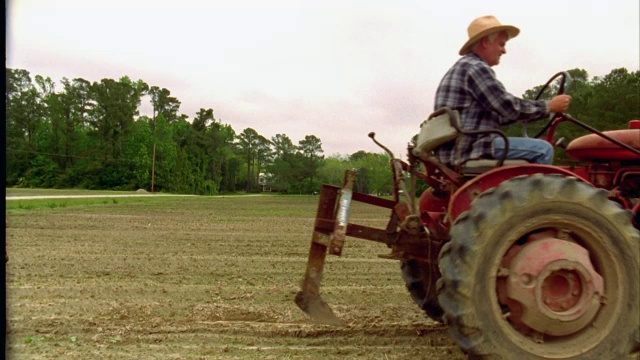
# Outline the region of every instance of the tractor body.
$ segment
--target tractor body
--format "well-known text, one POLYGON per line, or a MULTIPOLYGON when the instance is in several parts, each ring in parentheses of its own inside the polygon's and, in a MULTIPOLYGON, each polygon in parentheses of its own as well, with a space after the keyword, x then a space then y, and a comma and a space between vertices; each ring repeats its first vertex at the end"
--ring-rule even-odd
POLYGON ((575 140, 566 147, 566 153, 576 161, 575 165, 551 166, 502 159, 473 161, 455 169, 439 163, 433 155, 434 150, 465 132, 460 129, 456 113, 447 108, 431 115, 409 147, 407 161, 398 159, 370 134, 373 140, 390 154, 394 181, 394 198, 388 199, 353 192, 356 171, 347 171, 343 186, 322 185, 307 267, 301 289, 294 301, 317 323, 342 324, 319 294, 326 255, 341 255, 347 237, 379 242, 390 248, 390 253, 382 257, 398 261, 409 293, 429 318, 448 324, 453 339, 471 356, 505 358, 614 358, 640 351, 640 157, 640 120, 630 121, 628 129, 601 132, 565 114, 549 121, 547 140, 553 144, 556 127, 570 122, 592 133, 575 140), (390 214, 387 228, 377 229, 348 222, 353 200, 389 209, 390 214), (430 185, 421 195, 415 193, 417 180, 430 185))

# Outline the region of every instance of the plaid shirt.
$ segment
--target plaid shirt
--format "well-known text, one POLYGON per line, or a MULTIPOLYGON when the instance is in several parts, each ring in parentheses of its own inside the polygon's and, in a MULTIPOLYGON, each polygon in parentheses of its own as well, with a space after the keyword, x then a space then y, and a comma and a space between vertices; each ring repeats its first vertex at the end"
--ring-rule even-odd
MULTIPOLYGON (((530 121, 542 118, 549 114, 547 101, 537 101, 520 99, 507 92, 502 83, 496 79, 495 74, 491 67, 477 55, 472 52, 460 58, 444 76, 437 90, 435 100, 435 110, 446 107, 459 111, 463 130, 476 130, 499 129, 500 125, 512 124, 517 121, 530 121)), ((471 159, 493 158, 492 141, 497 135, 462 135, 454 143, 442 145, 436 152, 439 161, 450 166, 458 166, 471 159)))

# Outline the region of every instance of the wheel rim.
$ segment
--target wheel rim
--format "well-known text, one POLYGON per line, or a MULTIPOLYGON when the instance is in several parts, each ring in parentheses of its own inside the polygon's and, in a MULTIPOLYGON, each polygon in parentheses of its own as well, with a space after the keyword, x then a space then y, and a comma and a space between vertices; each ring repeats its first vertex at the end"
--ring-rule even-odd
POLYGON ((513 341, 534 354, 542 351, 552 358, 556 352, 560 353, 585 351, 598 342, 615 324, 612 320, 620 311, 620 305, 612 301, 605 307, 607 293, 616 293, 620 287, 620 269, 613 257, 601 244, 602 240, 591 224, 551 220, 543 215, 537 220, 523 223, 511 232, 510 239, 498 253, 503 254, 500 266, 496 267, 495 289, 497 310, 504 321, 501 326, 513 341), (546 256, 538 265, 537 272, 532 271, 530 280, 525 275, 526 271, 520 273, 520 285, 509 284, 510 275, 526 268, 524 258, 542 254, 546 256), (526 302, 522 294, 514 295, 519 290, 529 294, 533 301, 526 302), (549 256, 550 246, 561 253, 556 256, 549 256), (568 309, 562 310, 562 300, 572 299, 564 305, 568 309), (548 304, 544 302, 545 297, 550 299, 548 304), (578 293, 570 296, 576 289, 578 293), (520 260, 514 261, 520 255, 520 260), (527 286, 527 291, 521 290, 527 286))
POLYGON ((508 273, 505 286, 499 287, 498 291, 507 292, 499 297, 504 299, 506 294, 505 305, 515 306, 514 301, 520 304, 521 311, 512 316, 511 321, 521 328, 527 327, 541 333, 557 336, 569 335, 581 330, 591 322, 599 309, 601 304, 603 291, 603 279, 595 270, 590 260, 588 251, 576 243, 551 237, 530 240, 523 246, 515 248, 517 254, 506 261, 507 267, 503 274, 508 273))

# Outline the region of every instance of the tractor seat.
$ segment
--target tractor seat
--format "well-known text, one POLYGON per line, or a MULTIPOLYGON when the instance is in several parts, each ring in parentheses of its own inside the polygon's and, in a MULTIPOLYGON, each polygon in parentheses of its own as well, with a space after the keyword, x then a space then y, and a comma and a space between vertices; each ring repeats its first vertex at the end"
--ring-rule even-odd
MULTIPOLYGON (((429 116, 427 120, 422 123, 420 132, 417 137, 416 144, 412 151, 415 156, 423 159, 429 157, 434 150, 441 146, 454 140, 461 134, 495 134, 504 138, 506 144, 508 144, 508 139, 501 131, 497 130, 471 131, 464 131, 460 125, 459 112, 448 108, 441 108, 429 116)), ((529 164, 527 160, 511 159, 507 160, 503 159, 478 159, 465 162, 461 168, 462 175, 477 175, 500 166, 507 165, 516 165, 529 164)))

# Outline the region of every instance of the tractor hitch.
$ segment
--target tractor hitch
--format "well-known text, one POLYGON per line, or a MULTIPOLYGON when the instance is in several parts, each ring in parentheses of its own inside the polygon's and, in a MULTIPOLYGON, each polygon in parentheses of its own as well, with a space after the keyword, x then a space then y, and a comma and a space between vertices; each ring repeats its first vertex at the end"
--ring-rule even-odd
POLYGON ((378 229, 350 223, 348 221, 352 201, 357 201, 394 210, 396 202, 389 200, 355 192, 353 190, 356 174, 356 170, 346 170, 343 188, 327 185, 322 185, 306 271, 301 286, 301 290, 296 294, 295 301, 299 308, 307 314, 315 321, 322 324, 343 324, 332 311, 330 307, 322 298, 319 290, 327 253, 337 256, 341 256, 346 236, 361 238, 386 244, 390 247, 396 240, 398 222, 394 212, 386 229, 378 229))
POLYGON ((296 294, 295 301, 299 308, 311 317, 316 322, 326 324, 341 325, 342 321, 335 315, 329 306, 320 295, 319 289, 328 247, 331 254, 340 256, 346 235, 351 198, 355 176, 355 171, 347 171, 345 175, 345 186, 338 191, 323 186, 318 207, 314 232, 312 238, 306 273, 301 285, 301 290, 296 294), (321 221, 334 218, 332 232, 327 233, 329 226, 328 221, 321 221), (337 200, 338 201, 337 212, 335 217, 337 200))
MULTIPOLYGON (((398 193, 394 201, 353 191, 356 175, 356 170, 347 170, 345 174, 344 185, 340 187, 329 185, 322 185, 306 270, 301 286, 301 290, 296 294, 295 301, 298 307, 318 323, 335 325, 343 324, 320 295, 320 286, 327 254, 341 256, 346 236, 382 243, 392 250, 390 255, 378 255, 383 258, 403 261, 413 259, 432 264, 432 254, 437 254, 440 248, 440 243, 429 238, 429 233, 422 224, 420 219, 412 209, 415 204, 398 201, 398 193), (349 218, 351 207, 353 201, 389 209, 391 214, 386 228, 381 229, 350 223, 349 218)), ((395 169, 399 174, 401 169, 395 169)))
POLYGON ((356 175, 356 170, 346 170, 343 187, 322 185, 306 271, 299 291, 295 298, 296 305, 316 322, 324 324, 343 324, 320 295, 320 286, 327 253, 341 257, 346 237, 348 236, 386 244, 391 250, 391 254, 379 255, 381 258, 404 261, 409 260, 417 260, 423 263, 434 264, 434 254, 438 254, 441 246, 440 240, 432 239, 431 232, 422 222, 430 219, 428 213, 419 214, 416 208, 414 183, 409 189, 405 182, 404 172, 412 170, 409 165, 396 158, 390 150, 376 140, 373 132, 368 136, 389 154, 394 181, 394 196, 392 200, 369 195, 353 191, 356 175), (389 209, 391 214, 385 230, 349 223, 349 217, 352 201, 389 209))

